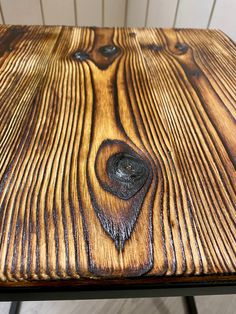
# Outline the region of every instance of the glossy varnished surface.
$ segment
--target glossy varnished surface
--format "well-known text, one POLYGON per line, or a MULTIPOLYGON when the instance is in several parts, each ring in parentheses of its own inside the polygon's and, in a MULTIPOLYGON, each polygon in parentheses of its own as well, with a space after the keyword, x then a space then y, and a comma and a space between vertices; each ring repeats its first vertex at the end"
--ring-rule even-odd
POLYGON ((75 28, 63 27, 19 27, 1 26, 0 31, 0 280, 11 285, 10 281, 49 280, 113 277, 168 276, 222 275, 235 274, 236 268, 235 214, 236 194, 236 144, 235 105, 236 51, 234 43, 219 31, 183 30, 75 28))

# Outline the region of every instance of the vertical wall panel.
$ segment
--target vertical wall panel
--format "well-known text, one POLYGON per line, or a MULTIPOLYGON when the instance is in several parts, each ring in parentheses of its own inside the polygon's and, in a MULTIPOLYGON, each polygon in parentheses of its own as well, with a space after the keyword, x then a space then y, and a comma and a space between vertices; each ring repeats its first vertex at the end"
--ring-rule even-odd
POLYGON ((79 26, 102 26, 102 0, 76 0, 77 16, 77 21, 79 26))
POLYGON ((5 22, 7 24, 42 24, 42 17, 41 12, 40 1, 38 0, 1 0, 2 11, 3 11, 5 22))
POLYGON ((3 24, 2 12, 1 3, 0 4, 0 24, 3 24))
POLYGON ((45 24, 48 25, 75 25, 74 0, 42 0, 43 9, 45 24))
POLYGON ((126 0, 104 0, 104 26, 112 27, 113 26, 124 26, 125 22, 125 16, 126 4, 126 0))
POLYGON ((149 6, 147 18, 147 26, 152 27, 172 27, 174 21, 177 4, 177 0, 149 0, 149 6))
POLYGON ((208 22, 213 4, 214 0, 181 0, 179 4, 179 5, 175 27, 183 27, 202 28, 206 28, 208 24, 208 22))
POLYGON ((127 24, 125 24, 129 27, 143 27, 145 26, 146 12, 148 1, 149 0, 128 0, 127 7, 127 24))
POLYGON ((215 28, 220 29, 226 33, 229 36, 236 42, 236 16, 235 18, 236 10, 236 1, 234 0, 217 0, 210 24, 210 28, 215 28))

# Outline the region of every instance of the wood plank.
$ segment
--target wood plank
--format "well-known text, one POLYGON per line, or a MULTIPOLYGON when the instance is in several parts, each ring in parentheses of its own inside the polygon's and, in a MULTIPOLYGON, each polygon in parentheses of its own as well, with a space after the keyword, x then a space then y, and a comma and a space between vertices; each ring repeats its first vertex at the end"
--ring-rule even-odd
MULTIPOLYGON (((4 27, 5 32, 1 44, 1 58, 0 62, 1 70, 1 87, 0 91, 1 95, 0 116, 1 114, 0 139, 0 167, 1 187, 4 179, 7 179, 8 173, 12 167, 18 170, 23 175, 19 167, 21 165, 19 158, 24 156, 22 148, 27 146, 25 136, 29 138, 31 137, 29 130, 35 120, 31 120, 32 116, 36 114, 34 103, 37 91, 40 84, 43 79, 46 65, 50 57, 50 54, 55 43, 60 29, 25 27, 4 27), (13 166, 14 160, 18 165, 13 166)), ((0 232, 1 251, 0 258, 0 279, 6 278, 2 273, 4 266, 6 253, 9 259, 14 253, 6 244, 11 245, 13 239, 8 240, 5 233, 0 232)), ((0 225, 7 223, 11 217, 17 218, 19 207, 19 202, 15 209, 10 207, 10 211, 6 212, 1 209, 1 214, 0 225)), ((12 185, 7 196, 1 189, 1 197, 8 202, 9 197, 16 187, 12 185)), ((6 227, 5 232, 14 232, 16 226, 14 222, 6 227)), ((24 209, 22 206, 19 218, 24 214, 24 209)), ((7 266, 4 271, 11 273, 7 266)), ((18 249, 20 250, 21 241, 17 242, 19 245, 18 249)), ((27 250, 27 245, 24 248, 24 255, 27 250)), ((15 254, 14 259, 13 263, 17 262, 15 254)), ((23 229, 18 229, 19 233, 23 229)), ((18 253, 20 258, 20 251, 18 253)))
POLYGON ((43 22, 41 13, 40 2, 37 0, 20 0, 22 1, 14 0, 2 0, 1 3, 5 21, 6 24, 20 24, 24 25, 31 24, 36 24, 41 25, 43 22))
POLYGON ((105 27, 122 26, 120 27, 125 26, 126 5, 126 0, 104 0, 104 25, 105 27))
POLYGON ((120 278, 119 285, 125 277, 137 277, 147 275, 146 282, 152 282, 148 276, 158 276, 158 280, 168 283, 168 276, 176 277, 178 281, 190 280, 197 275, 235 274, 236 222, 236 145, 235 66, 236 50, 234 44, 220 32, 207 30, 170 30, 123 28, 20 27, 0 26, 0 175, 0 281, 10 285, 31 285, 26 280, 46 281, 45 285, 57 285, 54 280, 61 280, 59 284, 71 284, 61 279, 71 279, 73 284, 86 283, 86 278, 120 278))
MULTIPOLYGON (((176 32, 172 30, 158 31, 153 30, 153 35, 146 31, 140 32, 140 40, 147 63, 157 95, 157 103, 159 103, 162 114, 162 118, 168 126, 168 132, 172 145, 171 154, 178 164, 182 175, 185 188, 189 213, 185 212, 183 216, 186 220, 190 241, 188 250, 194 242, 196 247, 192 252, 193 264, 200 266, 200 271, 212 273, 235 271, 235 195, 235 188, 236 178, 235 174, 236 140, 234 135, 236 130, 235 119, 232 115, 235 110, 227 97, 223 98, 222 91, 214 89, 212 82, 216 80, 215 73, 211 71, 206 72, 205 68, 209 64, 205 61, 203 67, 195 55, 201 54, 201 48, 205 47, 205 55, 209 59, 216 59, 216 52, 211 49, 211 44, 218 52, 219 46, 224 48, 223 61, 235 60, 235 49, 232 51, 232 45, 222 34, 215 32, 206 33, 192 30, 189 37, 196 40, 194 45, 188 45, 185 41, 185 34, 189 30, 176 32), (167 47, 169 52, 163 54, 163 47, 167 47), (154 41, 156 45, 147 50, 154 41), (232 112, 227 111, 231 105, 232 112), (197 44, 196 36, 201 44, 197 44), (193 55, 189 47, 193 48, 193 55), (190 216, 195 217, 192 222, 190 216), (201 260, 193 261, 197 257, 201 260), (194 234, 194 239, 190 240, 194 234)), ((226 74, 233 80, 235 87, 235 77, 229 64, 226 74)), ((222 87, 222 82, 218 81, 218 88, 222 87)), ((178 237, 173 234, 174 244, 178 237)), ((179 230, 186 230, 180 224, 179 230)), ((175 243, 176 252, 180 251, 175 243)), ((228 93, 234 93, 233 87, 228 93)), ((188 252, 185 248, 183 252, 188 252)))
POLYGON ((214 1, 215 0, 204 1, 206 0, 197 0, 199 1, 191 0, 181 0, 179 4, 179 5, 176 22, 175 27, 179 27, 200 28, 206 28, 208 24, 209 19, 214 1))
POLYGON ((128 0, 127 7, 127 22, 126 26, 131 27, 143 27, 145 26, 146 14, 148 2, 148 0, 140 1, 132 0, 128 0))
MULTIPOLYGON (((194 58, 199 65, 203 68, 207 75, 211 84, 215 90, 222 100, 227 109, 228 112, 232 115, 235 120, 236 117, 235 108, 236 90, 234 89, 235 81, 235 60, 234 55, 231 54, 231 50, 234 49, 234 44, 228 40, 224 40, 224 38, 220 32, 214 32, 213 34, 210 32, 204 32, 200 38, 198 38, 198 31, 192 31, 190 32, 186 30, 184 33, 184 41, 190 46, 194 47, 194 58), (221 48, 223 44, 227 49, 225 53, 227 57, 227 62, 218 52, 221 48), (211 45, 211 41, 210 36, 212 34, 214 42, 214 45, 211 45), (210 51, 211 55, 211 58, 208 57, 210 51), (232 75, 228 75, 228 72, 232 73, 232 75), (203 38, 205 45, 202 44, 203 38), (229 49, 230 53, 226 53, 229 49)), ((222 130, 226 127, 222 127, 222 130)))
POLYGON ((217 0, 214 12, 213 13, 212 20, 211 18, 210 28, 216 28, 222 30, 236 42, 236 22, 235 18, 236 6, 236 2, 233 0, 217 0))
POLYGON ((52 0, 48 1, 46 0, 42 0, 43 13, 46 26, 47 25, 75 25, 74 0, 69 0, 65 1, 61 0, 52 0))
POLYGON ((103 20, 102 22, 103 11, 102 13, 103 8, 102 1, 104 0, 76 0, 77 24, 80 26, 102 26, 103 20))
POLYGON ((145 26, 152 27, 172 27, 173 25, 178 1, 176 0, 149 0, 149 6, 147 18, 147 25, 145 26))

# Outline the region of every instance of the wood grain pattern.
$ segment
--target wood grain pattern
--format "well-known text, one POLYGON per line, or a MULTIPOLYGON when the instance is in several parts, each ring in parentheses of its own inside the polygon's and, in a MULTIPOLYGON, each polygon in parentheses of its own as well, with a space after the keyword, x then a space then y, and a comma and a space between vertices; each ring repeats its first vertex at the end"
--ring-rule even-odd
POLYGON ((11 283, 15 281, 77 279, 81 277, 100 278, 155 276, 185 276, 227 274, 236 274, 235 238, 236 180, 235 67, 236 50, 234 44, 219 31, 184 30, 75 28, 71 27, 19 27, 1 26, 0 31, 1 50, 0 56, 0 280, 11 283))

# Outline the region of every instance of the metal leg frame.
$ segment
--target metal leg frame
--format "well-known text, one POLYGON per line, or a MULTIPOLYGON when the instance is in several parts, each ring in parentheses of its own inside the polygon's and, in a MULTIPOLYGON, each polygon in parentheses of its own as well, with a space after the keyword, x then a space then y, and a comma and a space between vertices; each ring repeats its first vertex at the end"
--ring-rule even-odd
MULTIPOLYGON (((186 306, 187 314, 198 314, 198 313, 194 297, 192 296, 187 296, 185 297, 184 298, 185 304, 186 306)), ((20 301, 15 301, 13 302, 12 302, 10 307, 9 314, 18 314, 20 313, 20 309, 21 303, 20 301)))
POLYGON ((13 301, 15 302, 11 302, 10 311, 9 309, 9 314, 18 314, 20 313, 20 309, 21 303, 20 301, 13 301))
POLYGON ((198 313, 194 297, 192 296, 185 296, 184 299, 186 307, 187 312, 185 313, 190 314, 198 314, 198 313))

